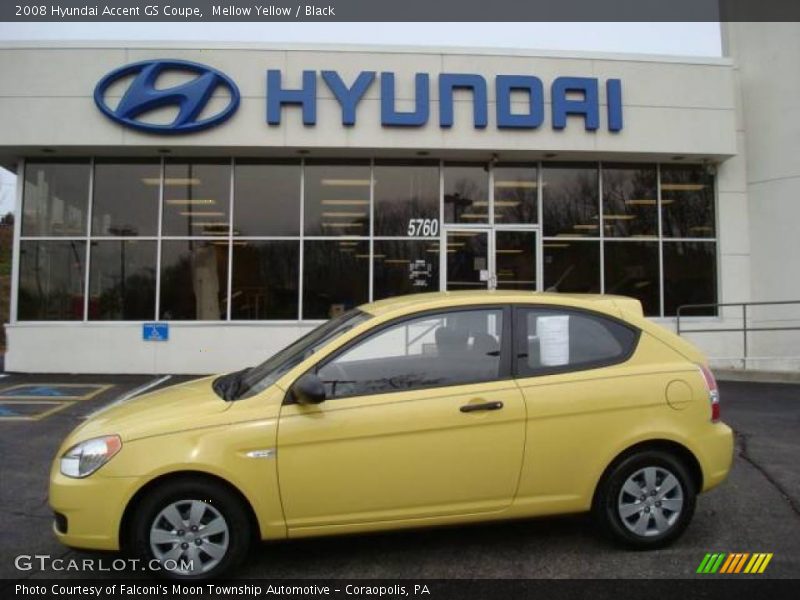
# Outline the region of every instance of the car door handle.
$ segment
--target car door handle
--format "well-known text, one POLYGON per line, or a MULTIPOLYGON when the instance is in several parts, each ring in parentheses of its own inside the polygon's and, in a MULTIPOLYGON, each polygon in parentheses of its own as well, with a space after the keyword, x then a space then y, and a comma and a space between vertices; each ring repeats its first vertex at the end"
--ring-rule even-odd
POLYGON ((503 408, 503 402, 499 401, 489 402, 477 404, 467 404, 460 407, 460 411, 464 413, 474 412, 479 411, 489 411, 498 410, 503 408))

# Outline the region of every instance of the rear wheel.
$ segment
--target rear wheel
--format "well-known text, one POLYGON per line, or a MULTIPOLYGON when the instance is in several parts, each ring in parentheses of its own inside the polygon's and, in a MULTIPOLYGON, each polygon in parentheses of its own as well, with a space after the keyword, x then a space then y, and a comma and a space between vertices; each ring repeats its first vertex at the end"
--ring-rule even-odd
POLYGON ((653 549, 668 545, 680 536, 691 520, 695 509, 696 493, 693 482, 682 462, 670 453, 656 450, 645 450, 626 457, 612 467, 600 485, 595 500, 594 513, 601 526, 615 540, 635 549, 653 549))
POLYGON ((239 497, 224 486, 213 482, 197 479, 169 481, 146 496, 137 508, 132 530, 133 551, 146 562, 157 560, 161 568, 160 574, 176 579, 196 580, 216 577, 241 563, 246 556, 252 537, 247 511, 239 497))

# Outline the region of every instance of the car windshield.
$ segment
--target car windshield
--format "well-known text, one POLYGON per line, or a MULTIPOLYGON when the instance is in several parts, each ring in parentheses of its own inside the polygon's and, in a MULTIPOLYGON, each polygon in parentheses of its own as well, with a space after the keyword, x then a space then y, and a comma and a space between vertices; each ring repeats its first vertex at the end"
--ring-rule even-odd
POLYGON ((276 382, 281 376, 313 354, 320 348, 373 316, 357 309, 353 309, 322 324, 271 357, 261 364, 246 370, 239 375, 238 392, 234 399, 245 398, 257 394, 276 382))

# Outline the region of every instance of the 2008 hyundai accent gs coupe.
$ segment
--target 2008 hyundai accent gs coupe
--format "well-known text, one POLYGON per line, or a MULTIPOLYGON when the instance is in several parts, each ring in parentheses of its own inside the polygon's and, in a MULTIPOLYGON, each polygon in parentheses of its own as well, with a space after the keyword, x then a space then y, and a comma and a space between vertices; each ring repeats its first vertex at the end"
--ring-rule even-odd
POLYGON ((489 291, 422 294, 371 303, 330 320, 256 367, 171 387, 107 409, 78 427, 64 442, 51 469, 50 503, 55 513, 55 534, 67 546, 91 549, 129 549, 146 560, 159 560, 178 578, 211 578, 243 560, 253 541, 592 511, 605 530, 620 542, 642 549, 661 547, 677 538, 692 519, 696 494, 718 485, 729 473, 733 449, 732 431, 719 420, 718 388, 702 354, 689 343, 643 318, 640 303, 630 298, 489 291))

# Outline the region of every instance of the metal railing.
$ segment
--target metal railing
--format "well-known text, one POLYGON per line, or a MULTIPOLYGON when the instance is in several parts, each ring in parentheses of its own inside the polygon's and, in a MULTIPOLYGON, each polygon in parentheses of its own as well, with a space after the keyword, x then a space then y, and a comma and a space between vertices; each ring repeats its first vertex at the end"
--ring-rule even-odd
MULTIPOLYGON (((743 356, 718 357, 716 358, 728 360, 741 360, 743 368, 747 369, 749 361, 757 361, 787 359, 800 359, 800 356, 777 355, 771 356, 753 356, 749 355, 748 335, 755 332, 800 331, 800 326, 753 326, 748 324, 748 317, 752 317, 752 311, 748 312, 748 307, 769 306, 777 306, 800 305, 800 300, 724 303, 688 304, 679 306, 676 313, 676 329, 678 335, 693 333, 742 333, 742 342, 743 356), (702 309, 715 308, 715 316, 720 314, 719 309, 729 307, 741 307, 742 327, 732 327, 724 326, 716 328, 687 328, 682 325, 682 319, 691 318, 686 312, 702 309)), ((794 318, 779 319, 785 321, 800 321, 800 315, 794 318)), ((700 317, 708 315, 694 315, 694 317, 700 317)))

